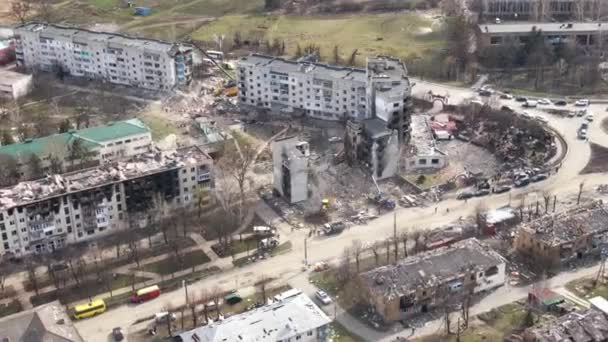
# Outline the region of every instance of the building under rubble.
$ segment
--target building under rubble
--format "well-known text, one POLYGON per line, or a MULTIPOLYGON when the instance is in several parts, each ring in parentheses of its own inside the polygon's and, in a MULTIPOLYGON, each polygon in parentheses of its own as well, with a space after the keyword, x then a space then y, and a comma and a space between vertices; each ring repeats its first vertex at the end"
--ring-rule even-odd
POLYGON ((120 229, 132 228, 146 225, 151 215, 169 215, 173 209, 189 205, 199 187, 209 188, 213 186, 212 173, 213 160, 197 146, 177 150, 143 154, 126 161, 116 162, 78 172, 50 176, 36 181, 22 182, 13 187, 0 189, 0 254, 20 255, 52 251, 68 244, 89 240, 120 229))
POLYGON ((531 263, 545 269, 559 267, 563 264, 575 260, 594 255, 598 256, 608 241, 608 208, 598 201, 590 204, 560 213, 545 216, 521 225, 518 230, 515 245, 517 252, 529 259, 531 263))
POLYGON ((148 127, 137 118, 123 121, 113 122, 99 126, 70 131, 33 139, 27 139, 23 142, 0 146, 0 156, 8 156, 14 158, 17 163, 20 179, 31 179, 32 177, 29 165, 32 155, 37 156, 40 160, 43 173, 60 173, 82 167, 82 162, 90 167, 108 163, 125 158, 130 158, 150 151, 152 144, 152 136, 148 127), (76 155, 72 151, 77 143, 86 154, 85 160, 75 159, 76 155))
POLYGON ((497 253, 474 238, 470 238, 439 249, 429 251, 403 259, 394 265, 383 266, 367 272, 361 273, 358 278, 362 289, 361 299, 367 303, 378 316, 388 323, 405 319, 431 310, 446 303, 457 304, 467 297, 483 291, 491 290, 504 284, 506 277, 505 270, 507 261, 497 253))
POLYGON ((429 123, 429 116, 425 115, 413 115, 411 123, 411 138, 409 143, 406 147, 404 165, 403 169, 406 171, 431 170, 441 169, 447 165, 447 158, 446 154, 437 148, 435 134, 429 123))
POLYGON ((310 152, 308 143, 300 140, 294 136, 281 139, 277 139, 271 143, 271 148, 273 160, 273 184, 275 192, 286 199, 290 203, 296 203, 307 200, 308 196, 308 172, 310 152))
POLYGON ((591 308, 592 309, 583 309, 568 313, 551 321, 545 322, 540 325, 526 329, 523 334, 523 342, 555 342, 559 341, 578 342, 588 342, 592 341, 603 342, 608 341, 608 319, 605 313, 599 310, 591 308))

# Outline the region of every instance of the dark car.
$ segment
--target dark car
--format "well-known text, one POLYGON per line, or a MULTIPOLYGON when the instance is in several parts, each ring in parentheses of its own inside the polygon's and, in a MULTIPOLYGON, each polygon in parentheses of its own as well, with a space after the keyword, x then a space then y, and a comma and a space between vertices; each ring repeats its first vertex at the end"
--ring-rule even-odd
POLYGON ((458 193, 457 199, 462 200, 468 199, 473 197, 474 195, 473 193, 469 192, 463 192, 459 194, 458 193))
POLYGON ((474 196, 477 197, 485 196, 490 194, 490 190, 488 189, 480 189, 474 193, 474 196))
POLYGON ((511 113, 515 111, 510 107, 505 105, 504 105, 499 108, 503 111, 507 112, 511 112, 511 113))
POLYGON ((534 176, 532 176, 530 180, 533 182, 538 182, 544 180, 548 178, 548 175, 543 173, 541 173, 534 176))
POLYGON ((563 100, 556 100, 554 103, 554 105, 559 106, 565 106, 567 105, 567 101, 562 99, 563 100))
POLYGON ((514 99, 518 102, 526 102, 529 100, 525 97, 519 96, 514 99))
POLYGON ((521 178, 515 181, 514 184, 517 187, 522 187, 527 185, 530 184, 530 178, 526 177, 522 178, 521 178))
POLYGON ((499 186, 494 188, 493 191, 493 192, 498 194, 499 193, 503 193, 507 192, 511 190, 511 187, 506 185, 502 185, 504 186, 499 186))
POLYGON ((479 93, 480 96, 483 96, 488 97, 492 95, 492 92, 488 90, 480 90, 479 93))
POLYGON ((112 330, 112 335, 115 341, 122 341, 124 338, 124 336, 121 328, 119 327, 117 327, 112 330))

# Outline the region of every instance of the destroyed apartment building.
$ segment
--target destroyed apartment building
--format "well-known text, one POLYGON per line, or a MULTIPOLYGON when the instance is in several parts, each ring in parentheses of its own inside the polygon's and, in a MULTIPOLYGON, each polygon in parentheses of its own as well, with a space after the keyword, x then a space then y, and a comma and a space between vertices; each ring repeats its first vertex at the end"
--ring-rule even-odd
POLYGON ((331 319, 308 297, 299 290, 293 289, 276 297, 276 301, 270 304, 208 324, 180 334, 175 337, 173 341, 182 342, 195 342, 256 341, 279 342, 283 341, 322 342, 332 340, 329 335, 331 319))
POLYGON ((173 209, 189 205, 198 187, 209 188, 213 186, 212 173, 213 160, 197 146, 177 150, 147 153, 126 161, 116 162, 81 171, 59 175, 54 175, 34 181, 22 182, 12 187, 0 189, 0 253, 16 255, 53 251, 66 245, 95 238, 117 230, 145 226, 152 215, 156 217, 170 214, 173 209))
POLYGON ((85 164, 90 167, 108 163, 125 158, 129 158, 149 152, 153 143, 150 130, 140 119, 131 119, 126 121, 112 122, 104 125, 65 132, 34 139, 27 139, 21 142, 8 145, 0 146, 0 155, 14 158, 17 163, 20 179, 31 179, 29 164, 33 154, 39 158, 43 173, 61 173, 80 166, 82 160, 76 158, 86 159, 85 164), (74 151, 80 148, 87 157, 83 158, 74 151))
POLYGON ((271 147, 273 162, 273 184, 275 192, 292 204, 304 201, 308 199, 308 178, 310 151, 308 142, 301 141, 296 137, 287 137, 285 138, 276 140, 271 143, 271 147))
POLYGON ((545 322, 538 326, 526 329, 519 340, 523 340, 523 342, 556 342, 560 341, 577 342, 608 342, 608 320, 606 314, 599 310, 591 308, 592 309, 583 309, 568 313, 551 321, 545 322))
POLYGON ((75 27, 33 22, 17 26, 14 30, 16 45, 15 49, 17 64, 28 69, 35 69, 66 74, 71 76, 102 80, 112 83, 154 90, 169 90, 178 85, 189 84, 192 78, 193 48, 189 45, 166 42, 152 39, 129 36, 117 33, 98 32, 75 27))
POLYGON ((361 297, 384 322, 389 323, 406 319, 431 310, 445 304, 455 304, 459 303, 468 296, 493 289, 504 284, 506 277, 505 270, 507 261, 497 253, 474 238, 470 238, 451 245, 406 258, 393 265, 383 266, 360 274, 358 280, 363 290, 361 297))
POLYGON ((598 201, 587 205, 556 214, 548 215, 524 224, 519 227, 515 241, 515 249, 522 255, 528 258, 531 264, 538 265, 544 269, 549 268, 559 267, 568 262, 590 256, 599 256, 601 249, 605 246, 608 236, 608 209, 598 201))

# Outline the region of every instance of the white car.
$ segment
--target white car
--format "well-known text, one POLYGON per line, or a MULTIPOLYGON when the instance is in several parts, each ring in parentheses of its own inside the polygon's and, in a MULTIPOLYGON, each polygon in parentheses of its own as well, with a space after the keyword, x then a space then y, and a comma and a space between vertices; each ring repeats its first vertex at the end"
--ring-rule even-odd
POLYGON ((590 122, 594 120, 594 115, 592 113, 588 114, 585 118, 586 120, 590 122))
POLYGON ((547 122, 548 124, 548 119, 545 118, 545 117, 538 115, 534 117, 534 119, 541 122, 546 124, 547 122))
POLYGON ((531 114, 525 111, 524 110, 521 114, 521 116, 525 117, 523 118, 531 119, 533 118, 531 114))
POLYGON ((588 99, 580 99, 575 102, 575 106, 584 107, 589 106, 590 102, 588 99))
POLYGON ((585 129, 581 129, 578 131, 578 135, 579 139, 585 140, 587 137, 587 130, 585 129))
POLYGON ((315 294, 317 298, 318 299, 325 305, 331 304, 332 300, 327 294, 327 293, 321 290, 317 291, 316 294, 315 294))
POLYGON ((549 99, 545 98, 542 98, 537 101, 539 103, 537 104, 544 105, 551 105, 552 103, 549 99))

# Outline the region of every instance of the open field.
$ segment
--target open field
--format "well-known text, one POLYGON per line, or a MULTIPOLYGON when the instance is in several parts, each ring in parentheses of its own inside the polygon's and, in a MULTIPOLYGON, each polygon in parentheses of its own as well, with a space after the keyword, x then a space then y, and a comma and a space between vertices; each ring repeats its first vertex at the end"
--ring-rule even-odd
POLYGON ((594 279, 590 278, 586 278, 573 281, 565 285, 567 289, 581 298, 587 299, 599 296, 606 298, 608 298, 608 285, 605 280, 594 286, 594 279))
POLYGON ((361 55, 389 54, 402 57, 421 53, 426 50, 439 48, 443 46, 444 40, 442 31, 432 31, 432 20, 425 18, 414 12, 399 12, 393 13, 348 15, 330 16, 289 16, 267 15, 232 15, 223 17, 204 26, 191 34, 194 39, 205 40, 211 40, 214 34, 222 34, 231 39, 236 32, 240 33, 243 40, 252 39, 285 40, 287 54, 292 54, 296 51, 298 43, 302 48, 308 44, 320 45, 321 55, 326 58, 333 57, 333 47, 338 44, 340 53, 342 59, 347 59, 353 50, 358 48, 361 55))

